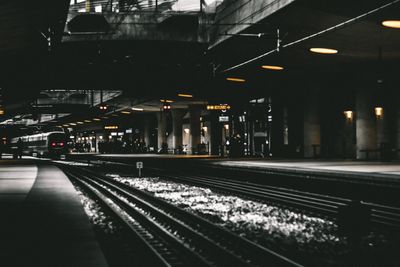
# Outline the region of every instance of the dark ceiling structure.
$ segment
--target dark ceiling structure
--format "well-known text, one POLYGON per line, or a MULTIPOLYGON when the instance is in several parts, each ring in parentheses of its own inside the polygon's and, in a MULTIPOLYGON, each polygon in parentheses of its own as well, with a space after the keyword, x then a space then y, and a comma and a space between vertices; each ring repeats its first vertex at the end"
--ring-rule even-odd
POLYGON ((210 100, 246 101, 268 92, 285 88, 282 92, 294 92, 299 83, 321 81, 338 90, 347 90, 360 82, 356 77, 364 77, 367 84, 383 79, 388 86, 395 85, 399 79, 396 73, 400 60, 400 30, 382 27, 381 22, 385 19, 399 19, 400 3, 386 0, 347 1, 299 0, 246 29, 241 35, 233 36, 218 46, 208 50, 207 44, 163 41, 114 41, 60 42, 68 11, 69 1, 53 1, 47 0, 27 4, 19 1, 8 1, 0 4, 0 86, 5 90, 6 102, 16 105, 24 105, 43 89, 108 90, 123 90, 127 98, 163 98, 185 91, 210 100), (340 51, 334 55, 325 55, 310 53, 310 47, 331 47, 340 51), (242 66, 240 64, 277 49, 277 29, 282 48, 242 66), (284 67, 283 71, 262 70, 261 65, 278 65, 284 67), (237 77, 245 79, 246 83, 228 82, 226 77, 237 77), (352 22, 330 30, 326 30, 347 21, 352 22), (390 3, 394 3, 386 8, 379 8, 390 3), (354 19, 363 14, 369 14, 359 19, 354 19), (308 38, 316 33, 321 33, 314 37, 308 38))

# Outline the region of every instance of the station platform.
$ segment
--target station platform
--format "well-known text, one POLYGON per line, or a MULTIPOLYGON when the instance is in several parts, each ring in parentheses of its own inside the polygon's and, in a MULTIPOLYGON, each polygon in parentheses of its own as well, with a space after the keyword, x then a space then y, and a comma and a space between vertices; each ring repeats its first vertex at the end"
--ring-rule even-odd
POLYGON ((389 162, 371 161, 343 160, 322 160, 302 159, 290 160, 284 159, 280 160, 266 159, 222 159, 220 160, 210 162, 209 164, 216 166, 230 168, 250 169, 253 170, 266 171, 287 172, 303 174, 330 175, 349 177, 354 177, 366 179, 388 179, 400 182, 400 162, 398 161, 389 162))
POLYGON ((94 266, 99 267, 108 266, 76 191, 64 173, 55 166, 31 160, 21 159, 23 160, 0 160, 0 210, 1 214, 0 227, 0 266, 82 266, 94 266))

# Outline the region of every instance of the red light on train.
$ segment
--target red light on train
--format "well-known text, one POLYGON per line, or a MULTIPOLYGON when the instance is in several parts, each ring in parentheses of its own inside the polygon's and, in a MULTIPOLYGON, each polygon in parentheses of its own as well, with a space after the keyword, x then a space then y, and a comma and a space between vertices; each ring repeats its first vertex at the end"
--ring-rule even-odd
POLYGON ((60 145, 59 146, 63 147, 64 145, 64 143, 62 142, 58 144, 60 145))
POLYGON ((50 146, 55 147, 56 145, 56 143, 54 142, 50 144, 52 145, 50 146))

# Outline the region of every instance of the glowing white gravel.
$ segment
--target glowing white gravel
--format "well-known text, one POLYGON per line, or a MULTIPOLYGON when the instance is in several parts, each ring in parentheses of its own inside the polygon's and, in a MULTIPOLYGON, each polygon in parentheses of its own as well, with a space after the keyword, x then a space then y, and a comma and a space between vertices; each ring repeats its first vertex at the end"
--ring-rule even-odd
POLYGON ((233 231, 252 240, 263 243, 266 241, 278 242, 297 246, 301 250, 318 250, 319 245, 324 245, 326 251, 326 245, 334 246, 329 249, 337 250, 336 246, 342 246, 345 242, 345 238, 340 238, 335 234, 337 227, 334 222, 321 218, 306 215, 286 209, 259 202, 249 200, 235 196, 221 194, 213 191, 207 188, 182 184, 163 180, 156 178, 142 178, 120 177, 119 175, 109 174, 116 180, 122 182, 139 189, 152 193, 156 196, 188 210, 193 211, 208 218, 233 231), (306 245, 310 243, 314 244, 310 248, 306 245))

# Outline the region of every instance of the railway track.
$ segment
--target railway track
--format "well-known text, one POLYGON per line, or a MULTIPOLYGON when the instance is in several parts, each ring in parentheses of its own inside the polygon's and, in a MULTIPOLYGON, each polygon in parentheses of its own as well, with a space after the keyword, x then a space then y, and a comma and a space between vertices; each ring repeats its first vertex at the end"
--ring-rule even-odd
MULTIPOLYGON (((336 221, 340 215, 340 210, 352 204, 354 200, 343 198, 323 195, 278 187, 257 184, 235 180, 229 180, 224 178, 201 175, 191 175, 171 174, 164 170, 153 168, 148 168, 152 175, 159 176, 173 181, 182 182, 214 189, 225 192, 238 195, 257 200, 280 205, 287 208, 295 208, 300 210, 328 217, 336 221)), ((400 232, 400 208, 360 201, 362 205, 370 210, 370 222, 373 229, 386 232, 400 232)))
POLYGON ((145 245, 154 255, 160 266, 266 266, 301 266, 301 265, 283 256, 235 234, 204 219, 140 190, 93 172, 75 167, 60 166, 67 174, 67 175, 95 194, 106 205, 133 231, 140 237, 145 245))

